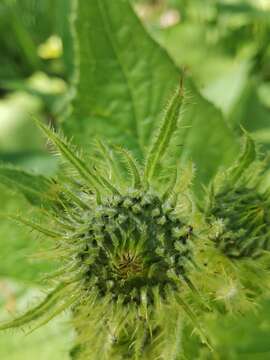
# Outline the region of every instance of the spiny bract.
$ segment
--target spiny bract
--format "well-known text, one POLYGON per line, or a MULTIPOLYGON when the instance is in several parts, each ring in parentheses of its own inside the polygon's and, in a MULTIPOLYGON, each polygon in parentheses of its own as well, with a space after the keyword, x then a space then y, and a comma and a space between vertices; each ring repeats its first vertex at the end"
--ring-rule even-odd
POLYGON ((222 220, 221 229, 215 239, 217 245, 224 254, 232 258, 257 257, 261 255, 264 251, 270 249, 270 197, 269 190, 264 190, 262 173, 265 169, 266 165, 265 161, 261 161, 257 160, 255 145, 250 136, 246 134, 245 145, 243 153, 234 165, 226 171, 218 174, 210 186, 207 208, 205 212, 210 221, 214 218, 222 220))
POLYGON ((87 166, 81 155, 61 136, 42 124, 38 124, 63 158, 77 171, 71 179, 62 175, 62 180, 53 185, 58 188, 58 195, 53 208, 48 211, 54 227, 47 228, 17 216, 12 218, 40 232, 55 239, 55 253, 61 261, 62 266, 52 277, 59 283, 47 296, 44 301, 13 322, 1 325, 2 329, 19 326, 38 320, 37 326, 42 325, 70 306, 77 335, 77 343, 72 352, 72 356, 77 359, 147 359, 151 356, 162 359, 175 359, 180 350, 180 336, 184 313, 192 320, 199 332, 202 332, 186 298, 197 292, 189 276, 194 266, 194 228, 191 217, 186 208, 190 202, 179 189, 179 178, 176 167, 172 172, 173 176, 165 187, 160 185, 157 179, 161 164, 177 126, 183 101, 183 89, 181 85, 170 101, 162 123, 146 157, 144 168, 140 166, 129 151, 116 146, 113 153, 103 142, 98 142, 99 156, 104 157, 91 166, 87 166), (123 159, 127 166, 132 183, 128 184, 126 171, 121 177, 121 167, 116 161, 115 153, 123 159))
POLYGON ((270 243, 270 201, 269 190, 265 190, 263 173, 268 162, 267 158, 260 160, 254 143, 249 134, 245 133, 245 142, 243 152, 232 166, 226 170, 219 172, 209 186, 203 211, 209 227, 208 237, 212 240, 216 250, 210 249, 208 256, 211 261, 207 270, 209 275, 208 292, 214 291, 219 310, 233 312, 245 313, 248 309, 253 308, 259 297, 269 295, 270 285, 269 267, 270 263, 269 249, 270 243), (213 274, 217 275, 215 281, 213 274))

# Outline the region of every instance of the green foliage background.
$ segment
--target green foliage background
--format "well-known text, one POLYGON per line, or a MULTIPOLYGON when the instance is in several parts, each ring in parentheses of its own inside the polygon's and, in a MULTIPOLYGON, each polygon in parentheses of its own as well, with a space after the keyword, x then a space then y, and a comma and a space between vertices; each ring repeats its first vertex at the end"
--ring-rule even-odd
MULTIPOLYGON (((239 150, 240 124, 253 133, 266 152, 270 145, 270 64, 270 7, 268 1, 174 0, 163 1, 93 0, 89 1, 77 0, 2 0, 0 6, 0 159, 5 164, 11 164, 13 173, 9 177, 0 167, 0 193, 1 213, 18 211, 31 214, 35 211, 26 200, 36 203, 47 190, 33 196, 34 180, 40 188, 42 181, 31 174, 52 175, 57 172, 57 161, 49 155, 48 148, 31 120, 33 115, 60 128, 88 151, 91 147, 95 137, 105 137, 108 141, 124 145, 136 152, 138 158, 142 157, 149 143, 149 134, 159 119, 168 97, 177 85, 181 71, 185 67, 187 87, 190 96, 171 156, 181 158, 182 163, 192 159, 197 167, 196 192, 201 193, 201 182, 206 184, 220 167, 231 164, 239 150), (55 51, 48 41, 53 34, 62 42, 55 51), (29 178, 23 178, 16 167, 30 172, 29 178), (49 56, 40 56, 44 44, 49 56), (16 189, 23 190, 25 197, 16 195, 16 189)), ((29 301, 33 289, 38 292, 42 290, 39 280, 42 274, 53 267, 52 261, 38 261, 34 255, 47 247, 25 229, 1 220, 0 233, 0 288, 1 316, 6 316, 7 305, 13 312, 29 301)), ((270 354, 269 336, 270 320, 270 304, 266 300, 256 314, 252 314, 240 321, 229 316, 222 325, 209 318, 209 325, 222 359, 266 359, 270 354)), ((40 357, 41 349, 45 359, 67 359, 68 338, 73 335, 57 321, 26 338, 21 334, 0 334, 0 357, 8 360, 40 357)), ((193 345, 190 358, 208 358, 193 345)))

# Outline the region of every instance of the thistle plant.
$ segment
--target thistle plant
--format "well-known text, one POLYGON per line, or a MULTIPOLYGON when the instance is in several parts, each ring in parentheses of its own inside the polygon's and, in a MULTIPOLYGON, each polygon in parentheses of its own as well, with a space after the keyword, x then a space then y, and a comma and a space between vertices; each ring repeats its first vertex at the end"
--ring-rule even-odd
POLYGON ((270 246, 270 207, 270 197, 269 190, 263 190, 263 182, 264 178, 262 174, 266 166, 266 161, 261 161, 257 160, 255 145, 250 136, 246 133, 245 145, 243 153, 232 167, 226 171, 218 175, 211 185, 210 192, 206 214, 220 219, 224 219, 224 231, 216 238, 217 246, 228 256, 233 258, 256 257, 260 255, 263 250, 268 250, 270 246))
POLYGON ((182 83, 170 100, 162 121, 145 156, 144 163, 138 162, 130 151, 120 146, 109 146, 100 140, 96 142, 96 151, 89 160, 59 133, 41 123, 36 122, 64 163, 57 179, 48 179, 51 189, 47 196, 42 212, 45 216, 44 223, 35 222, 18 215, 9 217, 51 239, 52 244, 51 254, 59 261, 59 269, 47 276, 49 291, 44 300, 19 317, 0 326, 0 330, 12 328, 30 326, 31 331, 43 325, 62 312, 69 309, 76 336, 74 345, 70 353, 73 359, 158 359, 175 360, 185 358, 180 337, 187 323, 198 336, 204 347, 212 351, 206 321, 208 314, 218 317, 228 312, 243 313, 256 304, 257 299, 266 293, 270 285, 269 270, 269 192, 262 190, 262 172, 266 161, 258 161, 254 144, 247 133, 244 151, 234 165, 216 177, 209 188, 204 207, 200 209, 196 207, 191 187, 193 175, 193 164, 179 170, 179 164, 168 168, 170 148, 179 123, 185 97, 182 83), (170 170, 164 181, 164 173, 170 170))
POLYGON ((225 171, 220 171, 211 183, 207 192, 204 210, 205 219, 210 227, 209 238, 211 238, 216 248, 214 259, 209 271, 217 274, 217 280, 211 286, 216 288, 216 298, 222 301, 228 311, 232 312, 239 311, 243 313, 249 308, 253 308, 259 296, 265 296, 269 291, 270 280, 269 273, 270 219, 270 194, 264 183, 265 178, 263 175, 268 165, 268 158, 262 159, 250 135, 245 132, 245 141, 242 153, 233 165, 225 171), (221 282, 222 277, 224 286, 217 286, 217 282, 221 282))
POLYGON ((192 282, 192 273, 196 268, 196 225, 190 209, 191 199, 183 185, 185 181, 175 167, 166 185, 160 176, 162 163, 166 157, 171 140, 177 128, 184 97, 182 84, 172 98, 165 113, 163 121, 147 153, 144 166, 138 163, 131 153, 123 148, 114 146, 112 151, 104 142, 98 141, 98 160, 91 159, 92 164, 88 165, 81 154, 62 136, 41 123, 37 123, 60 155, 73 168, 72 176, 60 176, 58 180, 51 180, 57 195, 47 212, 49 227, 28 220, 20 216, 9 216, 13 219, 52 239, 54 243, 52 251, 60 261, 61 266, 50 278, 52 289, 41 303, 18 318, 0 326, 1 329, 32 325, 32 330, 46 323, 56 315, 69 308, 72 312, 72 321, 77 334, 76 343, 71 353, 73 359, 177 359, 181 351, 180 344, 181 329, 185 318, 190 320, 205 342, 206 338, 189 303, 198 297, 196 287, 192 282), (127 170, 121 173, 123 161, 127 170), (122 161, 118 163, 119 155, 122 161))

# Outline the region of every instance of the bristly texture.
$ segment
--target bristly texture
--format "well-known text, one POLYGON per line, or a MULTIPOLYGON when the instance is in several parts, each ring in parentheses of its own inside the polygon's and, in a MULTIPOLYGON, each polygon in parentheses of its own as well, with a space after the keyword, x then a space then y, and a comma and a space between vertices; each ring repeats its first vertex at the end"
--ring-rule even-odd
POLYGON ((225 172, 218 175, 211 185, 209 193, 208 205, 206 211, 206 216, 210 218, 220 219, 222 221, 220 231, 215 238, 216 246, 226 255, 232 258, 255 257, 259 256, 266 250, 270 250, 270 192, 264 190, 262 182, 264 178, 262 174, 266 166, 265 162, 257 160, 255 145, 250 136, 245 134, 245 144, 243 152, 239 158, 233 166, 225 172))
POLYGON ((165 160, 173 137, 177 129, 184 96, 182 84, 172 97, 163 120, 150 147, 143 167, 129 151, 119 146, 110 147, 99 140, 96 145, 98 155, 87 161, 65 138, 41 123, 37 122, 60 156, 73 170, 66 175, 63 170, 57 180, 50 181, 57 189, 44 204, 43 210, 46 214, 46 226, 17 215, 8 217, 52 239, 53 245, 52 253, 59 261, 61 267, 47 278, 51 289, 43 301, 15 320, 0 325, 0 330, 28 326, 33 330, 43 325, 66 309, 71 309, 72 322, 77 334, 71 357, 77 360, 93 359, 108 360, 177 360, 184 359, 181 337, 186 321, 200 337, 202 343, 211 349, 204 323, 204 315, 210 312, 217 314, 231 312, 244 313, 255 304, 257 298, 269 291, 270 278, 269 235, 269 193, 261 189, 263 162, 256 160, 256 150, 253 142, 247 134, 245 148, 236 163, 223 174, 219 174, 210 187, 206 205, 201 212, 195 207, 190 187, 194 174, 194 167, 191 163, 179 171, 177 166, 168 169, 165 160), (165 185, 162 173, 171 171, 169 180, 165 185))
MULTIPOLYGON (((0 330, 33 323, 34 328, 42 325, 67 308, 72 308, 73 321, 77 334, 77 343, 72 352, 73 359, 176 359, 181 351, 180 344, 181 329, 185 316, 189 319, 205 341, 204 334, 194 313, 189 304, 190 299, 199 297, 189 275, 195 270, 195 243, 196 227, 187 209, 191 205, 179 188, 179 177, 176 167, 170 184, 165 189, 158 186, 158 170, 160 162, 167 151, 172 137, 176 130, 183 101, 183 90, 182 86, 175 93, 169 105, 160 128, 151 146, 143 168, 135 159, 130 152, 120 147, 114 147, 115 151, 127 165, 127 171, 121 176, 113 158, 112 153, 104 143, 98 142, 97 146, 104 161, 90 164, 86 163, 81 155, 61 136, 42 124, 38 125, 54 145, 63 159, 73 166, 77 174, 74 179, 59 182, 59 196, 56 200, 57 205, 49 211, 53 225, 52 229, 43 226, 17 216, 12 216, 15 220, 55 240, 54 253, 61 261, 61 268, 52 277, 58 284, 41 303, 14 321, 1 325, 0 330), (155 174, 155 186, 151 181, 155 174), (127 173, 131 179, 127 180, 127 173)), ((184 185, 186 179, 181 179, 184 185)))
POLYGON ((205 259, 206 265, 206 272, 208 277, 207 292, 215 294, 215 305, 222 311, 244 313, 255 305, 260 296, 268 296, 270 288, 270 275, 269 271, 270 259, 270 195, 269 190, 265 190, 264 178, 263 174, 268 162, 267 158, 263 160, 260 159, 254 143, 250 136, 245 132, 245 142, 243 151, 233 166, 223 172, 220 172, 209 186, 204 213, 209 229, 208 235, 217 249, 210 249, 205 259))

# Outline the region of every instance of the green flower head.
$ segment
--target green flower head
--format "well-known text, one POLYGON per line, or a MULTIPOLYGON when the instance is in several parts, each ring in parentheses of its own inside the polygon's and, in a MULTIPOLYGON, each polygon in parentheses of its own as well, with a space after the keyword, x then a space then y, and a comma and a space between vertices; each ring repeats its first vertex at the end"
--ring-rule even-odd
POLYGON ((270 196, 269 191, 264 189, 263 182, 264 178, 261 174, 265 171, 266 165, 266 161, 258 160, 254 143, 248 134, 246 134, 244 150, 242 154, 233 166, 226 171, 218 174, 210 186, 206 215, 211 221, 211 217, 222 221, 221 228, 215 239, 216 244, 224 254, 232 258, 257 257, 270 248, 270 196))
POLYGON ((61 136, 41 123, 38 124, 64 160, 75 170, 74 175, 67 177, 62 174, 54 184, 57 189, 57 197, 48 211, 51 226, 46 227, 17 216, 12 218, 55 240, 54 253, 60 260, 61 268, 52 275, 53 283, 57 284, 42 302, 17 319, 1 326, 2 329, 20 326, 37 321, 38 327, 67 308, 72 308, 73 320, 77 334, 77 343, 72 352, 73 358, 84 359, 132 359, 147 358, 151 355, 163 359, 174 359, 179 347, 179 338, 184 314, 192 321, 199 332, 202 332, 188 303, 193 294, 197 294, 190 275, 195 267, 195 257, 194 242, 196 230, 192 217, 187 210, 190 205, 190 200, 183 189, 183 176, 179 177, 176 166, 172 171, 166 185, 160 177, 162 164, 177 126, 183 101, 183 89, 181 85, 173 96, 169 104, 162 123, 146 156, 144 166, 140 165, 129 151, 120 147, 110 148, 100 141, 96 142, 98 151, 90 167, 79 152, 61 136), (123 170, 123 162, 125 167, 128 171, 123 170))

